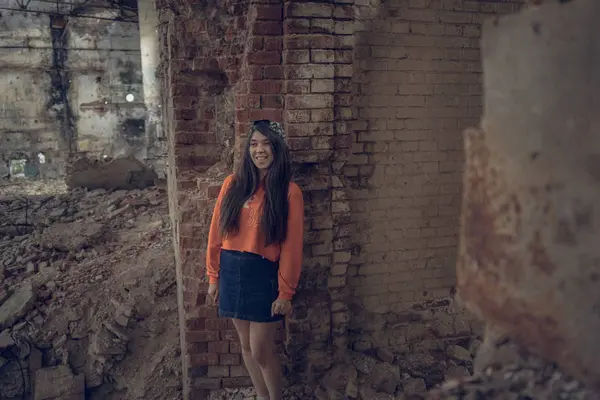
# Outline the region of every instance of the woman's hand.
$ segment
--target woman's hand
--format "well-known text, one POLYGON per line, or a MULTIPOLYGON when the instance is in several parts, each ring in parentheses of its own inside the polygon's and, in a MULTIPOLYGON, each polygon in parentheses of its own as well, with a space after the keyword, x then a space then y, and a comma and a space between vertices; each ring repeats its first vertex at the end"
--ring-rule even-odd
POLYGON ((293 309, 291 301, 286 299, 277 299, 272 304, 272 316, 279 315, 284 315, 289 316, 291 313, 293 309))
POLYGON ((206 304, 209 306, 216 306, 218 301, 219 291, 219 287, 218 283, 212 283, 214 284, 209 284, 209 286, 206 300, 206 304))

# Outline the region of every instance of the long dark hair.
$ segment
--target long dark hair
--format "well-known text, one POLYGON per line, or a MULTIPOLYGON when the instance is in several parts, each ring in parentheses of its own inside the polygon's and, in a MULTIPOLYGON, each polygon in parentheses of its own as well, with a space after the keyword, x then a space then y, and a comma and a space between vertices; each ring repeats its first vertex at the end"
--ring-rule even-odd
POLYGON ((260 183, 259 169, 254 164, 250 156, 250 142, 253 134, 256 130, 268 138, 273 154, 273 160, 265 177, 265 199, 262 207, 261 230, 265 237, 265 245, 280 244, 286 240, 288 212, 289 212, 288 191, 292 173, 291 160, 288 148, 281 135, 270 128, 271 122, 267 120, 253 121, 251 132, 248 136, 241 162, 238 166, 231 185, 224 197, 220 215, 220 228, 223 235, 236 235, 239 231, 239 217, 245 202, 255 193, 260 183))

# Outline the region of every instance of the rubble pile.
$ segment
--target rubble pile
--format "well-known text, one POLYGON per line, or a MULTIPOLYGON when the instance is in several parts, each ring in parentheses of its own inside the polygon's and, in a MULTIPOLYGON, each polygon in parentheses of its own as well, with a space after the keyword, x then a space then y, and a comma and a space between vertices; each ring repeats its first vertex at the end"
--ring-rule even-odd
POLYGON ((478 352, 475 361, 475 372, 473 376, 449 380, 428 394, 427 400, 491 399, 523 400, 532 399, 600 400, 600 392, 585 387, 579 382, 563 373, 557 365, 532 354, 507 337, 487 336, 478 352))
MULTIPOLYGON (((333 400, 360 399, 364 400, 425 399, 428 389, 438 386, 446 378, 469 376, 473 363, 472 351, 476 350, 475 346, 470 350, 457 344, 448 344, 446 348, 427 352, 421 351, 403 354, 396 354, 382 348, 372 351, 360 352, 348 350, 343 361, 335 364, 319 381, 312 384, 296 385, 288 388, 284 399, 289 400, 313 399, 322 400, 333 400)), ((253 390, 227 390, 214 393, 210 400, 238 399, 243 400, 254 399, 253 390)), ((472 344, 476 346, 478 341, 473 339, 472 344)))
MULTIPOLYGON (((17 195, 15 190, 0 198, 0 386, 0 399, 105 399, 110 400, 157 399, 181 400, 181 371, 175 272, 166 190, 158 187, 131 190, 77 189, 58 195, 17 195)), ((354 347, 318 381, 287 387, 285 400, 371 400, 546 399, 600 400, 600 396, 562 373, 556 366, 526 352, 511 341, 488 330, 484 341, 465 337, 441 341, 426 350, 415 347, 396 352, 371 346, 354 347)), ((214 391, 211 400, 249 400, 255 398, 252 389, 214 391)))
MULTIPOLYGON (((437 351, 400 354, 394 354, 384 349, 369 353, 349 352, 345 361, 337 364, 316 384, 295 385, 287 389, 284 396, 286 400, 314 399, 321 400, 452 400, 468 399, 525 400, 600 400, 600 394, 584 387, 581 383, 565 375, 557 366, 529 353, 510 340, 503 338, 499 341, 471 339, 468 348, 458 344, 448 344, 444 351, 437 351)), ((256 396, 252 389, 214 391, 210 400, 255 400, 256 396)))
POLYGON ((181 399, 181 372, 174 260, 166 190, 158 187, 139 190, 74 189, 64 194, 29 196, 11 194, 0 197, 0 366, 0 399, 84 399, 181 399))

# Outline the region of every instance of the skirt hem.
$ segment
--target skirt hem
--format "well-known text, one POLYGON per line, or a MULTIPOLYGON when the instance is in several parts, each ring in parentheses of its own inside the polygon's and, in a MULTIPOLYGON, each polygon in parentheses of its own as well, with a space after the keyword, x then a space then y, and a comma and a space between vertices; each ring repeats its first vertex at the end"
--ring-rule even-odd
POLYGON ((249 315, 236 312, 224 311, 219 310, 219 317, 224 318, 230 318, 242 320, 251 322, 264 323, 278 322, 284 319, 284 316, 280 315, 272 317, 267 319, 249 315))

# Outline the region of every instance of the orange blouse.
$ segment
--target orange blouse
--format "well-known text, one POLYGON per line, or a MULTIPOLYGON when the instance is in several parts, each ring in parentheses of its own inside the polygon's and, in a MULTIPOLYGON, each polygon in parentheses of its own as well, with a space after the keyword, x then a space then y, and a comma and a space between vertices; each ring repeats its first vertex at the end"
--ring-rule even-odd
POLYGON ((246 203, 242 209, 239 221, 239 231, 237 235, 223 238, 220 229, 220 210, 223 199, 233 180, 233 175, 229 175, 225 180, 222 186, 217 200, 212 218, 208 239, 207 258, 206 262, 208 275, 210 283, 217 283, 219 277, 220 249, 254 253, 258 254, 274 262, 279 261, 279 298, 291 300, 294 295, 300 276, 303 254, 304 214, 304 204, 302 191, 297 184, 290 182, 288 195, 289 207, 286 241, 279 245, 264 246, 265 239, 260 227, 261 216, 260 212, 264 199, 264 189, 261 185, 256 192, 246 203))

